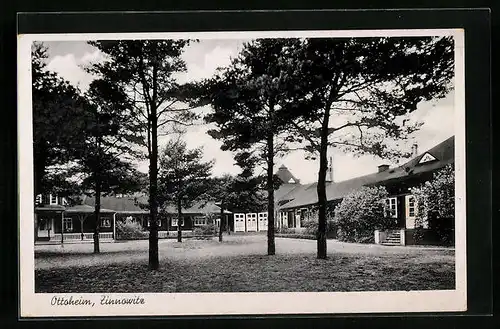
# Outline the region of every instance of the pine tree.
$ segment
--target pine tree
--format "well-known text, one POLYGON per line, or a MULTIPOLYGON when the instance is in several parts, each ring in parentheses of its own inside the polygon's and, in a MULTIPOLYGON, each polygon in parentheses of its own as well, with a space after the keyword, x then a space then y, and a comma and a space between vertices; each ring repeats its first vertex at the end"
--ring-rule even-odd
POLYGON ((181 228, 182 218, 182 209, 190 207, 197 201, 201 201, 207 190, 211 187, 209 178, 211 174, 211 170, 213 165, 213 161, 205 162, 202 161, 203 155, 202 149, 198 148, 190 150, 182 139, 178 138, 169 141, 164 148, 160 158, 159 185, 159 199, 161 204, 165 203, 175 206, 177 213, 177 222, 178 242, 182 242, 182 232, 181 228))
POLYGON ((314 38, 302 40, 302 46, 297 48, 295 53, 290 56, 288 71, 297 73, 295 79, 297 86, 310 97, 298 99, 294 102, 297 111, 304 113, 294 123, 294 134, 305 140, 307 150, 319 156, 320 163, 317 188, 319 214, 318 245, 317 258, 326 258, 326 215, 327 199, 326 195, 327 151, 328 147, 335 147, 360 154, 367 153, 383 157, 389 157, 402 154, 391 145, 406 138, 419 127, 419 123, 409 123, 408 115, 417 109, 418 103, 446 96, 452 87, 454 55, 452 37, 425 37, 385 38, 314 38))
POLYGON ((217 128, 208 132, 212 137, 223 140, 222 150, 241 151, 248 152, 259 158, 264 159, 267 173, 266 180, 268 219, 268 255, 275 255, 274 223, 275 213, 274 189, 274 166, 275 158, 287 151, 283 146, 283 138, 286 134, 286 128, 290 122, 290 116, 296 113, 290 110, 291 93, 296 97, 301 94, 294 84, 289 82, 289 72, 283 68, 288 68, 287 58, 297 45, 297 39, 260 39, 246 43, 237 58, 233 59, 230 66, 222 69, 206 84, 208 101, 214 110, 206 118, 208 122, 216 124, 217 128))
POLYGON ((97 74, 102 78, 120 87, 131 103, 138 137, 136 142, 144 147, 149 163, 149 205, 150 217, 149 254, 149 268, 154 270, 159 268, 158 247, 158 229, 157 225, 158 209, 158 137, 165 128, 172 124, 188 124, 197 117, 185 102, 190 89, 177 83, 176 74, 186 71, 186 65, 181 57, 185 47, 189 44, 190 40, 124 40, 122 41, 94 41, 90 43, 106 55, 106 61, 92 65, 89 71, 97 74))
POLYGON ((101 196, 112 192, 119 193, 134 191, 140 188, 140 175, 132 164, 133 156, 135 152, 131 146, 134 134, 129 129, 128 123, 130 119, 129 105, 124 95, 112 85, 103 80, 93 80, 86 95, 87 101, 85 116, 82 118, 85 128, 79 133, 86 138, 71 151, 75 157, 75 166, 71 169, 81 181, 80 188, 87 194, 95 196, 94 227, 94 253, 100 253, 99 241, 101 196))
POLYGON ((64 168, 73 158, 72 151, 75 145, 80 144, 84 136, 74 133, 82 130, 85 123, 81 120, 85 110, 85 100, 81 95, 79 90, 74 87, 57 74, 48 70, 46 61, 48 57, 46 46, 42 43, 37 42, 32 45, 32 77, 33 87, 32 91, 33 117, 34 185, 34 196, 44 193, 54 192, 60 195, 73 193, 72 186, 67 179, 69 174, 64 168))

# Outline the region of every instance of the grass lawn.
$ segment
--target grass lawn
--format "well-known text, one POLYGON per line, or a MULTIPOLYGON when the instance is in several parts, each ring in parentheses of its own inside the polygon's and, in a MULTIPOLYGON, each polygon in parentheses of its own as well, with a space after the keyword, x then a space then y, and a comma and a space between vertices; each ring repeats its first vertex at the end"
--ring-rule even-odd
POLYGON ((92 245, 44 246, 35 250, 35 292, 65 293, 188 292, 265 292, 288 291, 374 291, 454 289, 454 250, 430 250, 422 248, 391 247, 348 244, 328 240, 329 256, 327 260, 319 260, 315 258, 316 241, 289 239, 276 239, 277 255, 266 256, 266 236, 230 236, 221 244, 216 241, 200 241, 187 239, 183 242, 160 241, 160 270, 151 272, 147 268, 147 242, 108 243, 101 246, 103 252, 97 256, 91 253, 92 245))

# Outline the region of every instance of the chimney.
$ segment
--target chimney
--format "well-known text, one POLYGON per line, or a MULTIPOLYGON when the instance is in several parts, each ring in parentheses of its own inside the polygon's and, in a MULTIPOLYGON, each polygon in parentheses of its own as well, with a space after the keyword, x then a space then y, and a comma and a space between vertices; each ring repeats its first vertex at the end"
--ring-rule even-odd
POLYGON ((329 182, 333 182, 333 161, 331 156, 329 159, 329 163, 327 168, 327 172, 326 181, 329 182))
POLYGON ((418 154, 418 143, 417 145, 416 143, 412 145, 412 157, 416 157, 418 154))
POLYGON ((385 164, 380 165, 378 166, 378 170, 379 174, 381 172, 387 171, 389 169, 389 165, 385 164))

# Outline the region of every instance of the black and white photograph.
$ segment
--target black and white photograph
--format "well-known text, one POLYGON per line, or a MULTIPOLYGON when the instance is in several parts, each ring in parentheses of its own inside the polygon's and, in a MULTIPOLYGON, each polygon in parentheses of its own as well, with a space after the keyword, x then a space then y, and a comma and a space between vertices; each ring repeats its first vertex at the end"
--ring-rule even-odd
POLYGON ((463 30, 235 32, 63 35, 22 35, 19 39, 19 94, 21 312, 26 316, 254 314, 461 311, 466 308, 465 209, 465 119, 463 61, 463 30))

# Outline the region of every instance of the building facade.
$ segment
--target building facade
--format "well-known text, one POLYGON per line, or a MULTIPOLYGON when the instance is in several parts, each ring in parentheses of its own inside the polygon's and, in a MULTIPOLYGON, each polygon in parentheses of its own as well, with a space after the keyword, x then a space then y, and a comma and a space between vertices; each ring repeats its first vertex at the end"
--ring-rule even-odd
MULTIPOLYGON (((394 219, 395 227, 399 228, 399 232, 380 232, 376 242, 383 243, 390 237, 390 244, 413 244, 412 238, 417 214, 417 206, 415 198, 411 193, 411 188, 417 187, 432 179, 434 173, 448 165, 454 165, 454 135, 434 147, 422 153, 418 153, 416 146, 414 146, 412 159, 400 166, 391 169, 388 165, 380 165, 375 173, 343 181, 335 182, 331 178, 326 184, 326 191, 328 203, 328 217, 333 218, 335 208, 346 195, 364 186, 384 186, 390 195, 385 201, 388 209, 394 219)), ((316 206, 318 202, 316 188, 317 183, 302 185, 298 183, 294 188, 286 187, 283 194, 278 201, 277 227, 300 229, 306 221, 317 220, 316 206)), ((284 171, 289 169, 279 168, 284 171)))
MULTIPOLYGON (((93 238, 95 227, 95 199, 84 196, 79 205, 70 205, 66 198, 49 195, 36 197, 35 216, 35 241, 89 240, 93 238)), ((100 220, 99 231, 100 239, 116 239, 116 224, 121 221, 130 220, 138 222, 144 231, 148 231, 150 226, 149 211, 142 207, 148 201, 145 196, 116 195, 112 196, 101 197, 100 220)), ((180 222, 175 209, 171 207, 159 210, 158 221, 158 234, 160 238, 167 236, 169 231, 177 231, 179 224, 182 230, 192 230, 196 227, 208 224, 208 214, 215 218, 215 224, 220 225, 221 210, 219 206, 212 202, 202 203, 200 202, 187 209, 183 209, 180 222)), ((222 215, 232 228, 232 213, 225 210, 222 215)))

